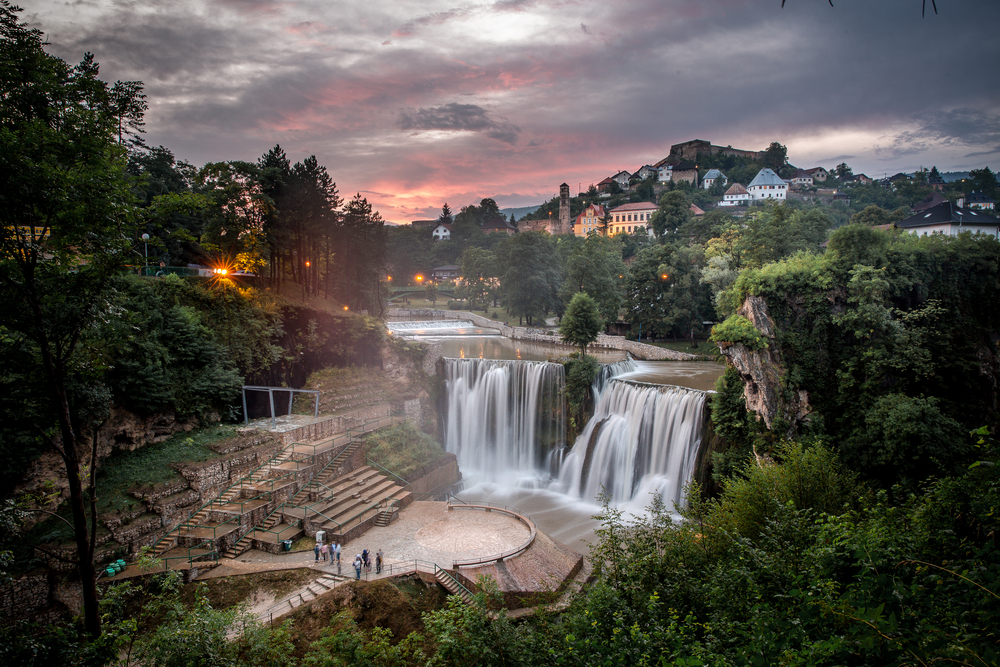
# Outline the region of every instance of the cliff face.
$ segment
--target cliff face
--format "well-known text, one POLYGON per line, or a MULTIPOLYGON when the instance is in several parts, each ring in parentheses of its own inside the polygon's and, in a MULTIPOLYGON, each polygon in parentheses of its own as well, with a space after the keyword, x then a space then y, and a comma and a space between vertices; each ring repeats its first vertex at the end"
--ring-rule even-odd
POLYGON ((766 302, 761 297, 749 296, 736 314, 748 319, 767 341, 767 346, 761 349, 752 349, 740 343, 720 343, 720 350, 739 373, 745 385, 745 394, 747 409, 753 411, 763 420, 770 430, 778 419, 788 424, 788 435, 793 435, 810 412, 808 393, 802 389, 796 392, 785 390, 782 385, 785 369, 775 338, 776 332, 775 324, 769 314, 766 302))

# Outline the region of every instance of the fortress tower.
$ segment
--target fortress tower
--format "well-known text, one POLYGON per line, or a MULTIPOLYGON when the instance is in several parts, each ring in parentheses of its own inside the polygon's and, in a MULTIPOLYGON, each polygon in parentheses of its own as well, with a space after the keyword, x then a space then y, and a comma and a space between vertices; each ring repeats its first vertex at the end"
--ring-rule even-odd
POLYGON ((551 228, 548 230, 550 234, 566 234, 572 231, 570 219, 570 190, 568 184, 564 183, 560 185, 560 197, 558 221, 551 224, 551 228))

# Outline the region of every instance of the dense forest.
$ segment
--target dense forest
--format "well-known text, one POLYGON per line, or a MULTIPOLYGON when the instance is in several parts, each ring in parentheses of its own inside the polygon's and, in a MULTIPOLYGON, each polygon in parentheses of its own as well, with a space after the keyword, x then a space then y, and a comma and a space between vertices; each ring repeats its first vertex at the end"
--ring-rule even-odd
MULTIPOLYGON (((362 197, 343 202, 326 170, 311 157, 294 164, 277 145, 257 162, 218 162, 197 169, 141 142, 144 95, 137 81, 106 84, 90 56, 74 67, 47 53, 40 31, 27 28, 8 1, 0 1, 0 297, 11 306, 0 311, 4 489, 41 447, 59 452, 69 484, 65 515, 74 531, 84 617, 44 627, 6 626, 0 635, 0 660, 10 665, 452 665, 996 665, 1000 618, 1000 452, 996 443, 1000 242, 967 236, 919 238, 880 229, 930 192, 919 180, 896 188, 854 186, 851 204, 795 201, 753 209, 739 221, 718 210, 696 217, 690 208, 704 193, 678 186, 658 194, 657 235, 552 237, 542 233, 484 234, 481 226, 500 213, 489 199, 441 217, 453 223, 454 240, 435 244, 417 228, 389 230, 362 197), (528 319, 563 313, 578 292, 588 294, 604 321, 623 320, 645 336, 703 336, 715 324, 713 338, 729 355, 770 359, 776 403, 809 408, 765 415, 747 412, 745 369, 734 363, 720 382, 711 408, 714 427, 726 443, 714 455, 715 494, 693 493, 679 520, 658 502, 637 522, 606 504, 592 557, 597 577, 565 607, 514 620, 503 610, 489 581, 470 607, 456 599, 421 616, 421 628, 404 637, 336 615, 318 639, 305 641, 293 626, 263 627, 237 610, 213 608, 201 594, 185 600, 171 576, 99 591, 94 583, 95 474, 87 456, 113 403, 141 413, 164 409, 190 415, 226 409, 242 381, 297 383, 308 351, 313 364, 373 363, 383 336, 376 322, 353 312, 383 313, 389 270, 405 275, 441 261, 461 264, 466 303, 479 309, 501 302, 512 316, 528 319), (334 305, 325 315, 297 308, 272 296, 287 282, 334 305), (171 274, 192 264, 243 270, 257 277, 195 281, 171 274), (760 329, 765 312, 774 329, 760 329)), ((6 546, 17 540, 24 511, 9 499, 0 512, 6 546)), ((996 177, 987 169, 970 173, 971 186, 996 196, 996 177)), ((13 573, 12 551, 2 551, 0 575, 13 573)))

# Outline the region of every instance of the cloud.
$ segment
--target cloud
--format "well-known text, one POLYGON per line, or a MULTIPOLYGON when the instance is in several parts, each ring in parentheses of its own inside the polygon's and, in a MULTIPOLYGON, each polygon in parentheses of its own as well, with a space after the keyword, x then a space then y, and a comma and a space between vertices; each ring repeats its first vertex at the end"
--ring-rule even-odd
POLYGON ((958 146, 984 148, 991 145, 995 148, 965 154, 964 157, 972 157, 996 153, 1000 144, 1000 115, 979 109, 964 107, 955 109, 928 112, 915 119, 915 128, 897 133, 886 145, 876 145, 875 152, 883 159, 893 159, 926 151, 935 148, 958 146))
POLYGON ((398 125, 402 130, 464 131, 482 133, 491 138, 512 145, 517 143, 520 129, 517 125, 491 119, 485 109, 476 105, 468 104, 449 103, 442 106, 404 111, 399 114, 398 125))

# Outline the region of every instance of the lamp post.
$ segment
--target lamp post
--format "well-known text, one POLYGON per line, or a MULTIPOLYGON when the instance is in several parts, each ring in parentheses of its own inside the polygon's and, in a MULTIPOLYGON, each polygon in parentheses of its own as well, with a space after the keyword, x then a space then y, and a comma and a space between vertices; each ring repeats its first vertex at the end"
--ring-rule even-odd
POLYGON ((148 271, 148 244, 149 234, 144 232, 141 237, 144 242, 144 276, 148 271))

